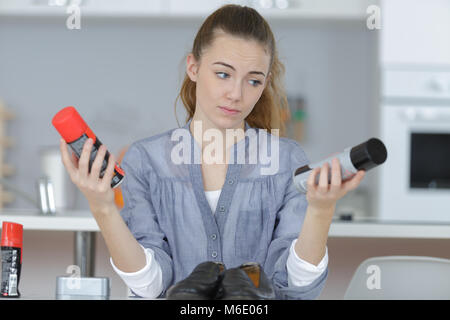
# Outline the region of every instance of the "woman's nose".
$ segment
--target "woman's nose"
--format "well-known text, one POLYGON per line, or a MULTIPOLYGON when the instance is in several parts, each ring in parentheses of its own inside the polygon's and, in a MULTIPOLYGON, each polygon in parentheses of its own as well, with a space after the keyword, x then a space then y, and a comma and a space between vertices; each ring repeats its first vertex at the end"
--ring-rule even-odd
POLYGON ((227 95, 227 97, 231 100, 236 101, 240 101, 242 97, 242 86, 240 81, 234 81, 229 88, 227 95))

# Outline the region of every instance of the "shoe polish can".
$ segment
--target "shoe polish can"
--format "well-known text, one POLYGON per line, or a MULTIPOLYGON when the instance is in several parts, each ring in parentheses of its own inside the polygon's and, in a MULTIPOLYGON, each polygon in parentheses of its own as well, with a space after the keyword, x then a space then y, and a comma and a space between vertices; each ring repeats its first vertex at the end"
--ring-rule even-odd
MULTIPOLYGON (((52 123, 61 136, 68 144, 78 158, 80 158, 85 143, 90 137, 93 141, 93 145, 89 161, 89 173, 99 149, 102 144, 98 138, 86 123, 77 111, 73 106, 68 106, 59 111, 52 119, 52 123)), ((125 176, 125 173, 118 163, 115 163, 114 170, 114 174, 111 183, 111 187, 114 188, 118 187, 122 182, 125 176)), ((100 178, 102 178, 106 170, 110 154, 107 150, 104 158, 100 172, 100 178)))
MULTIPOLYGON (((331 168, 333 158, 337 158, 339 160, 341 171, 341 180, 346 181, 352 178, 356 174, 358 170, 362 170, 367 171, 384 163, 387 157, 387 150, 383 142, 376 138, 372 138, 356 146, 345 148, 343 152, 329 157, 319 162, 303 166, 295 170, 293 174, 293 184, 300 193, 307 193, 307 181, 311 172, 315 168, 320 168, 327 162, 331 168)), ((328 184, 331 184, 331 169, 328 172, 328 184)), ((317 175, 315 181, 316 186, 319 182, 319 175, 317 175)))
POLYGON ((19 284, 22 262, 23 231, 23 225, 12 222, 5 221, 2 223, 1 246, 1 260, 2 264, 1 283, 0 297, 20 297, 19 284))

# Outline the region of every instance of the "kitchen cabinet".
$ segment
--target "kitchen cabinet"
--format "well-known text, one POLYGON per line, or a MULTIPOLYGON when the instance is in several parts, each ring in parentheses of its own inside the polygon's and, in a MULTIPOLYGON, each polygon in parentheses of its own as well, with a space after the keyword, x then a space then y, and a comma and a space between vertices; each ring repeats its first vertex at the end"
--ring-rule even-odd
POLYGON ((383 0, 381 3, 381 29, 380 56, 382 65, 424 65, 431 66, 450 65, 450 1, 446 0, 434 0, 430 1, 416 0, 383 0))
POLYGON ((366 10, 370 5, 377 4, 379 0, 254 0, 240 0, 234 1, 224 0, 98 0, 1 0, 0 5, 0 16, 68 16, 67 8, 73 3, 79 3, 82 17, 118 17, 129 17, 180 18, 203 18, 222 5, 232 3, 254 7, 263 15, 268 18, 295 19, 365 20, 369 15, 366 10))
POLYGON ((257 0, 253 1, 249 1, 251 6, 258 10, 263 16, 270 18, 304 19, 347 20, 366 20, 370 14, 366 12, 370 6, 378 4, 378 0, 341 0, 337 1, 333 0, 283 0, 279 1, 273 0, 257 0))
POLYGON ((170 0, 169 14, 177 16, 190 15, 207 15, 223 4, 232 3, 249 6, 254 8, 264 16, 268 18, 303 19, 339 19, 349 20, 358 19, 356 20, 364 19, 368 16, 367 9, 370 5, 379 3, 377 0, 341 0, 337 1, 333 0, 240 0, 236 1, 218 0, 208 1, 210 0, 193 0, 189 1, 181 0, 170 0))
POLYGON ((129 0, 125 1, 121 0, 2 0, 0 3, 0 16, 18 16, 31 17, 36 16, 51 17, 68 16, 71 4, 77 4, 80 9, 81 17, 106 17, 149 16, 158 15, 164 12, 168 1, 160 0, 129 0))

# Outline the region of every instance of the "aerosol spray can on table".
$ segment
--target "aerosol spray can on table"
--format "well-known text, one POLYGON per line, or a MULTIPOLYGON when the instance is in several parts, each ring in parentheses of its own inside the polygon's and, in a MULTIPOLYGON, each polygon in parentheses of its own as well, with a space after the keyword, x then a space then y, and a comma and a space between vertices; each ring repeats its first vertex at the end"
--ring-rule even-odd
MULTIPOLYGON (((382 141, 376 138, 372 138, 356 146, 347 148, 341 153, 330 157, 317 163, 303 166, 294 171, 293 176, 293 182, 296 188, 302 193, 307 193, 307 181, 311 170, 318 167, 322 167, 325 162, 329 162, 329 167, 331 168, 333 158, 338 158, 341 166, 341 178, 343 182, 351 178, 356 174, 358 170, 363 170, 367 171, 385 162, 387 155, 387 151, 385 146, 382 141)), ((329 170, 328 179, 329 184, 331 181, 331 170, 329 170)), ((315 183, 318 184, 319 180, 319 175, 317 175, 315 183)))
POLYGON ((20 277, 22 262, 23 229, 22 224, 4 221, 2 224, 1 247, 1 260, 2 264, 1 283, 1 297, 21 297, 18 288, 20 277))
MULTIPOLYGON (((97 154, 98 150, 102 144, 98 138, 88 126, 77 111, 73 106, 69 106, 62 109, 53 117, 52 122, 53 125, 74 152, 77 157, 80 158, 84 145, 88 138, 92 139, 94 143, 92 149, 89 162, 89 173, 93 163, 97 154)), ((111 182, 111 187, 114 188, 120 185, 125 176, 123 169, 116 163, 114 167, 114 175, 111 182)), ((100 178, 102 178, 107 167, 108 161, 110 155, 107 150, 104 158, 100 172, 100 178)))

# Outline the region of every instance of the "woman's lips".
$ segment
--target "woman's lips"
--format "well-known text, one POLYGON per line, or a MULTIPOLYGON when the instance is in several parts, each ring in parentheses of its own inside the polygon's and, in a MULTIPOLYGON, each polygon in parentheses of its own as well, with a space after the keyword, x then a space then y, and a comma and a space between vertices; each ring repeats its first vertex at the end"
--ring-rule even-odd
POLYGON ((219 106, 219 107, 225 114, 230 115, 234 115, 240 113, 240 111, 239 110, 227 108, 228 107, 219 106))

